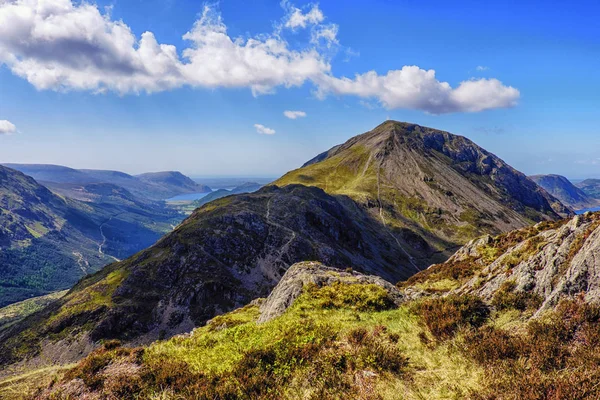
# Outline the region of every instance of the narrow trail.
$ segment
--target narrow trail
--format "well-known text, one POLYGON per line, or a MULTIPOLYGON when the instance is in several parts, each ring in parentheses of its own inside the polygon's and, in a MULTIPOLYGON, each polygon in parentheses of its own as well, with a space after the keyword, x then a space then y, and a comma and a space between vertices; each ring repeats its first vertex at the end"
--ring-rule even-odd
POLYGON ((102 223, 99 227, 100 233, 102 237, 103 240, 99 245, 98 251, 100 255, 109 257, 113 259, 113 260, 117 262, 121 261, 121 260, 111 255, 107 254, 104 253, 102 249, 104 245, 105 245, 107 241, 107 237, 105 235, 103 231, 103 227, 107 224, 115 217, 119 215, 120 214, 116 214, 116 215, 111 216, 108 220, 102 223))
POLYGON ((274 197, 271 197, 268 202, 267 205, 266 218, 268 223, 286 231, 291 233, 291 237, 280 249, 277 256, 274 261, 278 261, 282 262, 282 258, 289 250, 289 248, 294 240, 296 239, 297 235, 295 231, 276 222, 271 219, 271 203, 274 197))
POLYGON ((380 218, 383 224, 387 231, 390 235, 396 242, 398 246, 407 257, 412 266, 419 272, 423 270, 418 267, 414 261, 414 259, 408 252, 401 244, 399 240, 393 233, 387 225, 383 211, 383 209, 380 192, 380 180, 381 162, 378 166, 377 175, 377 195, 379 207, 379 212, 380 218))

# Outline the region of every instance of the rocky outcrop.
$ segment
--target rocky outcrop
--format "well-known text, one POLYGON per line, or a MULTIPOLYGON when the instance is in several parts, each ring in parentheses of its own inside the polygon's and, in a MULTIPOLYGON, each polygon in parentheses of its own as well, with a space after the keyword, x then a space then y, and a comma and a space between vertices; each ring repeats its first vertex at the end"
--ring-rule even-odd
POLYGON ((407 300, 407 296, 390 283, 377 276, 365 275, 351 270, 343 271, 339 269, 329 267, 317 262, 301 262, 293 265, 288 270, 266 300, 260 307, 260 315, 258 322, 263 323, 283 314, 302 293, 304 287, 310 284, 316 285, 320 287, 330 285, 335 283, 354 284, 374 284, 380 286, 386 290, 394 303, 398 306, 407 300))
POLYGON ((484 238, 470 243, 461 249, 448 263, 475 258, 480 262, 482 253, 495 254, 491 261, 481 268, 478 273, 455 292, 462 293, 475 293, 487 300, 492 300, 496 293, 509 282, 514 286, 514 290, 536 294, 542 301, 538 312, 555 306, 561 298, 581 296, 588 302, 600 302, 600 213, 588 213, 578 216, 560 226, 549 229, 542 229, 498 254, 489 238, 484 238))

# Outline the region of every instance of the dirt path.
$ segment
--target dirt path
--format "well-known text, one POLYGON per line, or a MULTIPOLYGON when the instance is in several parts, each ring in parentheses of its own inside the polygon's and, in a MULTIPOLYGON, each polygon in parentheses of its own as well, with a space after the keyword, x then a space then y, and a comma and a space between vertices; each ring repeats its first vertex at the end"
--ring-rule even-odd
POLYGON ((281 247, 277 256, 274 261, 282 261, 282 257, 289 251, 289 248, 294 240, 296 239, 297 235, 295 231, 276 222, 271 219, 271 203, 274 197, 271 197, 267 203, 267 207, 266 218, 268 223, 286 231, 291 233, 290 239, 281 247))
POLYGON ((78 258, 77 262, 79 266, 83 273, 87 275, 88 274, 89 262, 84 258, 83 254, 79 252, 73 251, 72 254, 78 258))
POLYGON ((383 209, 380 192, 380 176, 381 166, 379 164, 377 174, 377 193, 379 208, 379 213, 382 223, 390 235, 396 242, 398 246, 407 257, 412 266, 418 271, 420 272, 421 268, 418 267, 414 261, 414 259, 408 252, 401 244, 399 240, 393 233, 389 228, 386 222, 384 214, 383 209))

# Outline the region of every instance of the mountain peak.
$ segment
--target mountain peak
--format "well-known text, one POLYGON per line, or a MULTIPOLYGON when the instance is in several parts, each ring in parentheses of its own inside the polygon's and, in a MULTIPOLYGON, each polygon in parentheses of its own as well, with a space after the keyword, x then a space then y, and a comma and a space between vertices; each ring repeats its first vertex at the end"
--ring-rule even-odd
POLYGON ((356 136, 309 161, 301 168, 290 172, 273 184, 281 186, 295 183, 319 187, 331 194, 348 196, 372 211, 374 215, 393 230, 409 230, 429 244, 432 253, 448 250, 484 233, 498 233, 528 225, 532 222, 559 218, 559 214, 572 214, 570 210, 518 171, 493 154, 478 146, 466 137, 412 123, 388 120, 368 132, 356 136))

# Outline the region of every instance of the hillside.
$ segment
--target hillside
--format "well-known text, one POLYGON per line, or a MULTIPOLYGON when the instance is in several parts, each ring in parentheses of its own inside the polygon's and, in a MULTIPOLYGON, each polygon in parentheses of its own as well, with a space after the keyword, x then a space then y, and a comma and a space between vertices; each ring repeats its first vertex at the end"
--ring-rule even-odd
POLYGON ((381 219, 384 224, 392 228, 408 230, 421 237, 435 251, 450 254, 456 246, 485 233, 496 234, 529 225, 534 221, 551 220, 572 212, 521 173, 464 137, 412 124, 387 121, 371 131, 355 137, 308 162, 304 167, 290 172, 272 184, 274 185, 301 184, 319 187, 331 194, 348 196, 362 206, 371 210, 373 216, 381 219))
MULTIPOLYGON (((57 290, 69 288, 85 275, 96 271, 116 258, 124 258, 152 244, 165 232, 171 229, 171 225, 179 222, 180 217, 171 211, 157 209, 135 203, 105 202, 89 203, 58 196, 39 184, 32 178, 12 169, 0 166, 0 280, 0 306, 57 290)), ((87 186, 106 189, 103 185, 94 183, 87 186)), ((107 191, 113 193, 113 187, 107 191)))
POLYGON ((210 192, 211 190, 208 186, 199 184, 194 181, 190 178, 176 171, 166 171, 164 172, 147 173, 135 176, 141 181, 159 187, 164 188, 165 193, 170 193, 172 198, 175 194, 188 193, 201 193, 210 192))
POLYGON ((403 251, 390 240, 388 232, 380 229, 379 221, 352 205, 348 199, 328 195, 318 188, 291 185, 284 188, 268 187, 252 194, 234 196, 217 200, 198 209, 174 231, 146 250, 120 263, 115 263, 81 282, 52 308, 5 334, 4 341, 8 347, 0 350, 0 362, 7 362, 18 356, 9 343, 27 336, 33 345, 28 350, 33 354, 40 350, 38 339, 50 336, 67 337, 77 332, 81 344, 111 338, 119 338, 126 341, 145 342, 187 331, 218 314, 246 304, 256 297, 267 295, 291 264, 305 260, 318 260, 339 268, 351 267, 395 281, 407 278, 417 271, 403 251))
POLYGON ((580 189, 588 196, 592 198, 600 200, 600 179, 587 179, 575 185, 580 189))
POLYGON ((528 177, 531 179, 562 203, 576 210, 600 206, 600 200, 594 198, 587 195, 585 192, 574 185, 565 177, 557 175, 537 175, 528 177))
POLYGON ((214 201, 198 209, 172 232, 148 249, 85 280, 59 302, 4 335, 5 342, 15 344, 27 336, 29 345, 20 347, 19 355, 8 347, 1 361, 5 363, 39 351, 41 337, 67 337, 78 331, 76 342, 86 348, 101 339, 118 338, 130 343, 145 343, 192 329, 216 315, 246 304, 254 298, 268 294, 291 264, 313 259, 341 269, 349 267, 393 281, 404 280, 434 262, 444 262, 460 244, 481 233, 497 234, 513 228, 530 225, 535 220, 551 220, 559 218, 548 202, 560 204, 526 177, 465 138, 418 126, 387 121, 371 132, 354 138, 330 153, 329 157, 288 174, 272 185, 251 194, 232 196, 214 201), (300 180, 310 186, 290 184, 294 180, 300 180))
MULTIPOLYGON (((317 263, 300 263, 291 267, 267 299, 258 299, 244 307, 215 318, 190 333, 137 348, 122 347, 118 341, 106 342, 78 364, 37 370, 0 382, 0 397, 15 399, 34 395, 39 399, 72 398, 137 398, 260 399, 449 399, 515 399, 532 400, 595 399, 600 396, 600 368, 597 361, 600 356, 600 307, 572 294, 537 318, 531 318, 540 302, 534 298, 500 289, 490 303, 473 294, 453 294, 443 297, 425 294, 409 286, 400 291, 378 277, 365 275, 349 270, 342 272, 317 263)), ((555 224, 537 228, 541 232, 562 229, 555 224)))
POLYGON ((163 200, 180 194, 209 192, 210 188, 204 185, 198 184, 178 172, 163 172, 144 174, 137 177, 119 171, 83 169, 79 170, 57 165, 37 164, 4 164, 8 167, 22 172, 32 177, 42 184, 50 188, 64 191, 71 190, 66 194, 70 196, 74 194, 72 190, 86 185, 103 183, 119 186, 126 190, 141 200, 163 200))
POLYGON ((34 178, 36 181, 41 182, 46 181, 60 183, 74 183, 79 184, 96 183, 101 182, 101 180, 86 173, 86 172, 64 166, 45 164, 8 164, 1 164, 8 168, 14 169, 34 178))

